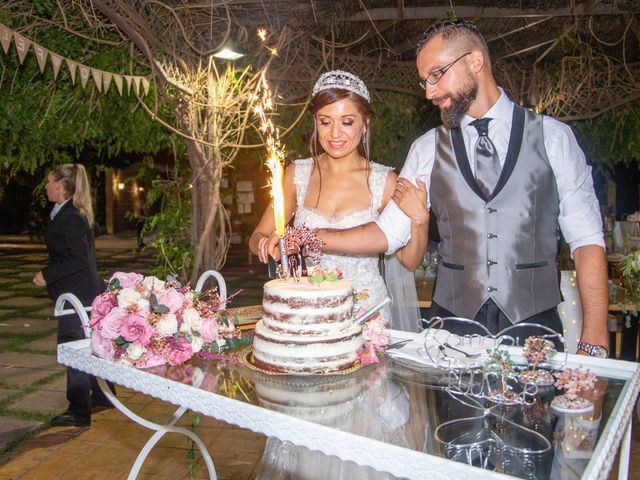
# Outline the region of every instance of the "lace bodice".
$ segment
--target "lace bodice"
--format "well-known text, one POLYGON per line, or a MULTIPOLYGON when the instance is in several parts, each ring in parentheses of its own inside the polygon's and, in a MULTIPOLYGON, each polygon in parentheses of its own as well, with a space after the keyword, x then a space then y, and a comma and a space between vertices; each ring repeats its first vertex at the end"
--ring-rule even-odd
MULTIPOLYGON (((296 190, 296 198, 297 208, 295 216, 294 225, 298 226, 302 224, 314 228, 325 228, 346 229, 376 220, 381 206, 386 179, 391 168, 373 162, 369 182, 371 197, 370 208, 352 212, 346 215, 338 217, 329 217, 312 208, 305 207, 304 202, 310 177, 313 167, 313 160, 309 158, 295 161, 294 183, 296 190)), ((378 261, 378 255, 350 255, 330 253, 323 253, 321 263, 323 267, 339 268, 345 277, 352 282, 355 290, 359 292, 366 290, 369 295, 368 299, 362 302, 361 306, 366 310, 387 293, 384 281, 379 272, 378 261)), ((385 321, 388 321, 388 312, 384 312, 385 321)))

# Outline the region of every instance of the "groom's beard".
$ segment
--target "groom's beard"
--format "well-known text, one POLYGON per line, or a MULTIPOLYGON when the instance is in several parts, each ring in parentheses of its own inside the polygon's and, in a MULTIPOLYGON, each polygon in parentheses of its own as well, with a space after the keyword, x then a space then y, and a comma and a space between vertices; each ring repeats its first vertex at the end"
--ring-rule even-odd
MULTIPOLYGON (((450 106, 445 108, 441 108, 441 118, 443 123, 447 128, 451 129, 459 126, 462 119, 477 96, 478 89, 478 85, 473 79, 469 78, 469 82, 464 85, 462 91, 455 95, 450 95, 450 106)), ((443 99, 439 98, 437 100, 441 101, 443 99)))

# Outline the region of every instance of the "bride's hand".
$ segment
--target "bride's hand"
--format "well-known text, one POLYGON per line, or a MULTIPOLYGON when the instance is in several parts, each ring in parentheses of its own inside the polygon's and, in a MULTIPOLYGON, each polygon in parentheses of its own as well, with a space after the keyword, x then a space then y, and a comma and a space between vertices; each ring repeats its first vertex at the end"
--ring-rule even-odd
POLYGON ((263 263, 268 263, 268 255, 271 255, 274 259, 279 260, 280 255, 278 246, 279 238, 275 231, 271 235, 260 238, 258 245, 258 252, 259 260, 263 263))
POLYGON ((427 224, 429 219, 429 214, 427 206, 427 192, 425 183, 416 178, 417 188, 405 178, 399 178, 394 192, 392 198, 401 210, 416 224, 427 224))

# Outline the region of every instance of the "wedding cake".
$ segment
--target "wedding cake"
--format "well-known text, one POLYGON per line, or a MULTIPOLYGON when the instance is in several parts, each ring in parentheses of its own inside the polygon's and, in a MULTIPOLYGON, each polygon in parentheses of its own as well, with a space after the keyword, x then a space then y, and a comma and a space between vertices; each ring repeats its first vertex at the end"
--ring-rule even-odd
POLYGON ((256 366, 272 371, 298 373, 324 373, 350 368, 357 360, 357 353, 363 343, 361 326, 353 325, 353 291, 351 282, 343 279, 337 279, 333 281, 310 281, 308 277, 271 280, 264 285, 263 296, 263 318, 256 323, 253 345, 253 358, 256 366))

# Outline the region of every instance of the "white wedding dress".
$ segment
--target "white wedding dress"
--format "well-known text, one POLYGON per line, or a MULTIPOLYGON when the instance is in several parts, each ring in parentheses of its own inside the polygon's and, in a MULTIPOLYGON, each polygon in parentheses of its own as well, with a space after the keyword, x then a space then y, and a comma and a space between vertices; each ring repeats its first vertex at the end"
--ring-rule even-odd
MULTIPOLYGON (((314 451, 269 437, 266 445, 258 480, 378 480, 395 478, 381 472, 314 451)), ((296 160, 294 178, 297 206, 294 224, 315 228, 326 228, 345 229, 373 221, 378 218, 387 176, 390 168, 373 162, 369 182, 371 194, 371 205, 368 209, 354 212, 338 218, 329 218, 313 209, 304 207, 304 201, 313 165, 313 159, 296 160)), ((359 305, 366 310, 388 293, 384 281, 379 272, 378 255, 351 255, 322 253, 321 266, 340 268, 345 278, 352 282, 355 291, 367 291, 370 296, 359 305)), ((377 405, 375 389, 369 388, 351 402, 349 421, 351 428, 347 427, 344 417, 338 424, 330 426, 369 436, 381 440, 388 435, 389 420, 384 417, 390 414, 399 425, 392 425, 394 431, 407 420, 406 414, 400 415, 388 405, 377 405)), ((386 308, 382 313, 386 324, 389 320, 390 312, 386 308)), ((403 400, 399 405, 406 405, 405 393, 403 389, 398 398, 403 400)))
MULTIPOLYGON (((305 225, 311 228, 347 229, 377 220, 382 202, 384 189, 388 174, 391 168, 372 162, 369 183, 369 189, 371 193, 371 201, 370 208, 364 210, 356 211, 340 217, 328 217, 312 208, 304 207, 308 183, 313 169, 313 160, 309 158, 296 161, 294 178, 297 208, 294 222, 295 226, 305 225)), ((352 282, 355 292, 368 292, 368 297, 357 306, 367 310, 381 299, 387 295, 387 289, 379 270, 379 258, 378 254, 370 255, 352 255, 333 253, 322 253, 321 266, 327 268, 337 268, 342 271, 344 277, 352 282)), ((382 312, 383 319, 387 325, 390 317, 389 309, 385 308, 382 312)))

